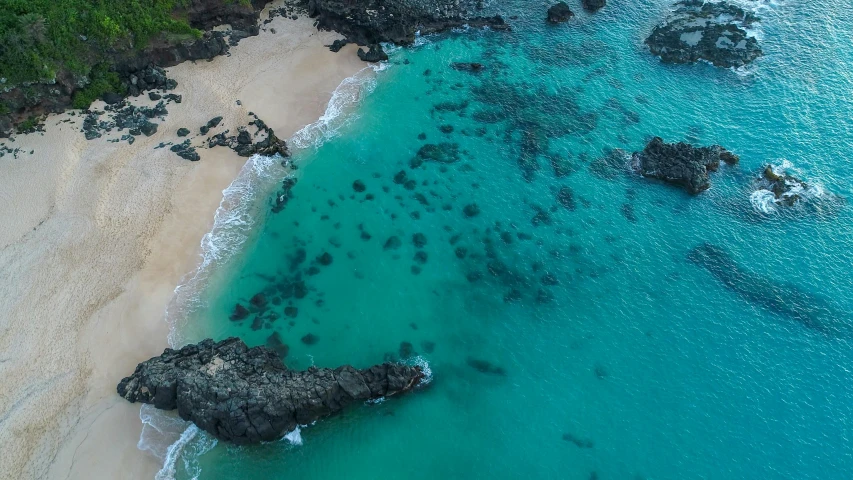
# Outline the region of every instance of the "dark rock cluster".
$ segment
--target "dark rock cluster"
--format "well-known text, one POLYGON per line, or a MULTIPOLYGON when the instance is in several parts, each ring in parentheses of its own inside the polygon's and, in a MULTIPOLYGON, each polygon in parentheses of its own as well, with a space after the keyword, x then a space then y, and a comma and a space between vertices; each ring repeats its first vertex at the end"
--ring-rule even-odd
MULTIPOLYGON (((387 363, 360 370, 347 365, 334 369, 312 367, 305 371, 288 370, 275 350, 262 346, 249 348, 239 338, 229 338, 218 343, 210 339, 177 350, 167 349, 160 355, 139 364, 132 375, 121 380, 117 387, 117 393, 128 401, 147 403, 164 410, 177 409, 179 415, 217 438, 240 444, 246 444, 277 440, 296 427, 336 413, 351 404, 407 392, 419 384, 423 376, 420 368, 387 363)), ((285 348, 279 337, 273 348, 285 348)))
POLYGON ((309 17, 316 18, 320 29, 337 31, 345 36, 348 41, 364 45, 372 45, 385 42, 408 45, 414 42, 416 32, 423 34, 439 32, 466 25, 475 28, 486 27, 502 30, 509 28, 501 17, 479 17, 472 14, 476 9, 476 3, 467 1, 445 2, 433 0, 403 0, 391 2, 380 0, 306 0, 309 17))
POLYGON ((158 102, 154 107, 134 106, 122 100, 112 105, 106 105, 104 111, 89 111, 84 119, 82 130, 87 140, 101 137, 103 132, 110 132, 114 129, 121 131, 128 130, 128 135, 124 139, 132 143, 134 137, 141 135, 150 136, 157 132, 158 124, 151 120, 158 119, 162 120, 168 112, 163 101, 158 102), (105 114, 108 118, 101 121, 101 116, 105 114))
POLYGON ((574 17, 574 14, 566 3, 562 1, 550 7, 547 12, 547 22, 552 24, 563 23, 574 17))
POLYGON ((688 64, 703 60, 716 66, 726 68, 746 65, 762 55, 757 39, 746 32, 758 19, 752 14, 738 6, 725 2, 706 2, 702 0, 684 0, 674 4, 674 10, 664 22, 655 27, 645 42, 653 54, 660 56, 661 60, 666 63, 688 64))
MULTIPOLYGON (((250 157, 256 154, 267 156, 272 156, 276 154, 286 157, 289 155, 285 141, 277 137, 273 129, 266 126, 261 120, 257 119, 249 123, 257 127, 257 132, 253 135, 245 128, 238 129, 238 134, 229 136, 229 130, 214 135, 208 139, 208 147, 212 148, 216 146, 224 146, 232 149, 239 155, 245 157, 250 157)), ((204 128, 211 129, 210 123, 218 119, 213 119, 204 128)), ((216 118, 221 120, 221 116, 216 118)))
POLYGON ((683 142, 666 144, 660 137, 654 137, 646 146, 642 152, 634 152, 631 162, 633 170, 646 177, 656 178, 682 187, 692 194, 697 194, 709 188, 710 184, 709 173, 717 170, 722 162, 730 165, 738 163, 739 157, 718 145, 706 147, 696 147, 683 142))
POLYGON ((127 91, 130 96, 138 96, 141 92, 151 90, 173 90, 177 85, 177 81, 167 78, 165 69, 150 63, 143 68, 136 70, 132 70, 126 65, 121 67, 127 69, 119 72, 121 78, 123 78, 127 91))
POLYGON ((184 142, 174 145, 169 149, 180 157, 184 159, 192 161, 197 161, 201 159, 197 152, 195 148, 191 146, 190 140, 185 140, 184 142))

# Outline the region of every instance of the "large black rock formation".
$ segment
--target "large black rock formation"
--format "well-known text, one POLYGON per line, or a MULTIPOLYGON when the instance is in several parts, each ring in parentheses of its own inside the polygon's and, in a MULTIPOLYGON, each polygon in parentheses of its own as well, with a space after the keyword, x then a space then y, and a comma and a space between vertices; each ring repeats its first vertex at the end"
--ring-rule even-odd
POLYGON ((646 146, 642 152, 634 152, 632 158, 632 168, 638 173, 646 177, 656 178, 685 188, 690 193, 694 195, 710 188, 709 173, 718 170, 721 161, 730 164, 736 164, 739 160, 738 156, 717 145, 706 147, 696 147, 683 142, 667 144, 659 137, 654 137, 646 146))
POLYGON ((716 66, 726 68, 746 65, 760 56, 762 52, 755 37, 749 36, 747 31, 758 19, 752 14, 737 6, 724 2, 706 2, 702 0, 684 0, 675 4, 673 12, 664 22, 654 28, 650 35, 645 41, 652 53, 659 56, 663 62, 682 64, 704 60, 716 66))
POLYGON ((488 17, 481 17, 468 14, 476 8, 467 4, 476 4, 470 1, 440 2, 432 0, 402 0, 390 2, 382 0, 307 0, 308 15, 318 20, 318 28, 336 31, 346 36, 347 40, 363 45, 371 45, 384 42, 406 45, 414 43, 416 31, 425 34, 439 32, 466 25, 476 28, 487 26, 497 29, 507 29, 508 27, 500 16, 488 17))
POLYGON ((332 369, 312 367, 305 371, 289 370, 274 351, 265 347, 247 347, 239 338, 229 338, 218 343, 210 339, 177 350, 167 349, 161 355, 139 364, 132 375, 123 379, 117 386, 117 393, 130 402, 144 402, 165 410, 177 409, 181 418, 194 422, 197 426, 218 438, 240 444, 277 440, 300 424, 306 424, 335 413, 355 402, 389 396, 408 391, 417 385, 424 376, 419 367, 387 363, 360 370, 347 366, 332 369))

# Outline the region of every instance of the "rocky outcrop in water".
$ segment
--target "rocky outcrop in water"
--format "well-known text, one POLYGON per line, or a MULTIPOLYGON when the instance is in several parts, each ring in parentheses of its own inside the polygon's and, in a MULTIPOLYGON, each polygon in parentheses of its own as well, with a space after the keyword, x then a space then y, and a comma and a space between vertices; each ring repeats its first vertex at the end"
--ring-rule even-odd
POLYGON ((761 168, 752 185, 752 192, 750 196, 750 202, 755 210, 763 214, 769 214, 786 212, 797 213, 807 212, 821 217, 833 214, 847 203, 844 198, 826 190, 818 183, 806 182, 791 173, 793 165, 785 159, 779 164, 768 164, 761 168))
POLYGON ((664 22, 655 27, 645 42, 653 54, 660 56, 661 60, 666 63, 687 64, 703 60, 722 68, 739 67, 748 64, 760 56, 762 52, 755 37, 749 35, 747 31, 758 19, 752 13, 746 12, 743 8, 724 2, 706 2, 702 0, 684 0, 675 4, 673 11, 664 22))
POLYGON ((780 205, 787 206, 791 206, 802 200, 804 194, 811 189, 807 184, 798 178, 788 174, 785 169, 768 164, 763 168, 760 176, 755 183, 756 189, 763 189, 772 192, 775 202, 780 205))
POLYGON ((646 177, 656 178, 682 187, 692 194, 697 194, 709 188, 710 184, 709 172, 714 172, 719 168, 721 161, 730 165, 738 163, 740 158, 717 144, 707 147, 696 147, 683 142, 666 144, 660 137, 654 137, 646 146, 642 152, 634 152, 632 156, 631 165, 636 172, 646 177))
POLYGON ((419 384, 424 376, 419 367, 387 363, 360 370, 347 365, 334 369, 312 367, 305 371, 288 370, 275 351, 266 347, 249 348, 237 337, 217 342, 209 339, 177 350, 167 349, 161 355, 139 364, 132 375, 123 379, 117 386, 117 393, 128 401, 147 403, 164 410, 177 409, 180 416, 219 439, 244 444, 277 440, 296 427, 336 413, 351 404, 390 396, 409 391, 419 384))
POLYGON ((403 45, 408 45, 414 43, 416 31, 425 34, 439 32, 466 25, 474 28, 487 27, 501 30, 509 28, 501 17, 480 17, 473 14, 476 9, 476 3, 471 1, 441 2, 433 0, 402 0, 391 2, 380 0, 306 0, 309 16, 317 19, 319 29, 334 30, 344 35, 348 41, 366 45, 388 42, 403 45))
POLYGON ((548 8, 547 15, 547 22, 553 24, 562 23, 566 22, 572 18, 574 14, 565 2, 560 2, 548 8))

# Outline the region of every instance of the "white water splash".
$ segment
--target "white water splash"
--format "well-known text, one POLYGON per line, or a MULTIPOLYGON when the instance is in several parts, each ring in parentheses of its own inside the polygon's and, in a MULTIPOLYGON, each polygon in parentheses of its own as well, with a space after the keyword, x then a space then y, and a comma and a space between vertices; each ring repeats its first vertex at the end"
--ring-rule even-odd
POLYGON ((155 480, 174 480, 177 469, 179 459, 183 459, 183 464, 185 471, 189 473, 192 479, 197 479, 202 471, 197 461, 200 456, 209 451, 217 444, 217 440, 207 435, 197 427, 191 424, 182 434, 178 440, 168 448, 164 464, 160 471, 155 475, 155 480))
POLYGON ((431 383, 433 379, 433 373, 427 360, 421 356, 419 354, 410 361, 413 365, 419 366, 424 376, 420 383, 421 386, 425 386, 431 383))
POLYGON ((323 115, 317 121, 304 127, 294 134, 288 144, 294 149, 304 149, 310 147, 319 147, 328 140, 336 136, 341 128, 358 116, 352 115, 345 115, 366 95, 373 91, 375 87, 375 73, 387 68, 387 63, 379 63, 364 68, 353 76, 346 79, 337 87, 332 96, 323 115))
POLYGON ((293 430, 285 435, 282 440, 287 442, 295 446, 299 446, 303 445, 303 440, 301 434, 301 428, 302 427, 298 426, 293 430))

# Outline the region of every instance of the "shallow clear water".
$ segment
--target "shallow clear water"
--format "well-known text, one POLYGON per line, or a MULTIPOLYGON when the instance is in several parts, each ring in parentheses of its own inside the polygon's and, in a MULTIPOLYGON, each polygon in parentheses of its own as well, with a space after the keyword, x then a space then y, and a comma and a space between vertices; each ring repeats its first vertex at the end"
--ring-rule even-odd
POLYGON ((788 213, 761 214, 750 205, 751 182, 764 164, 788 160, 802 178, 845 198, 853 191, 849 168, 853 145, 853 17, 842 1, 752 3, 763 19, 760 35, 765 56, 746 72, 661 64, 642 47, 642 39, 667 10, 667 2, 613 2, 593 17, 580 11, 572 24, 551 28, 541 24, 545 6, 529 1, 504 6, 504 13, 521 15, 513 33, 470 32, 427 39, 423 45, 393 52, 389 68, 375 74, 375 89, 363 97, 335 138, 296 153, 298 181, 284 210, 270 212, 284 173, 269 167, 255 193, 255 227, 237 254, 219 264, 178 336, 186 341, 239 335, 251 344, 264 344, 275 331, 289 348, 285 362, 291 367, 354 365, 362 367, 403 356, 428 361, 434 377, 427 389, 377 405, 360 406, 301 430, 301 445, 286 441, 254 447, 216 446, 203 454, 204 435, 176 466, 176 478, 379 478, 707 478, 853 478, 853 382, 853 283, 853 219, 849 205, 823 200, 788 213), (674 141, 723 145, 740 155, 741 164, 712 174, 712 189, 698 196, 631 175, 618 155, 607 156, 608 149, 640 150, 651 135, 674 141), (260 320, 229 321, 231 310, 261 291, 275 304, 260 320), (445 144, 440 153, 456 161, 412 163, 422 146, 445 144), (692 249, 709 243, 725 252, 703 264, 692 249), (481 61, 486 69, 478 74, 451 69, 451 61, 481 61), (326 251, 333 257, 328 267, 314 260, 326 251), (822 309, 807 321, 800 314, 811 306, 822 309), (464 208, 475 203, 480 214, 466 217, 464 208), (299 340, 310 333, 320 339, 311 346, 299 340), (423 234, 425 245, 415 246, 414 234, 423 234))

